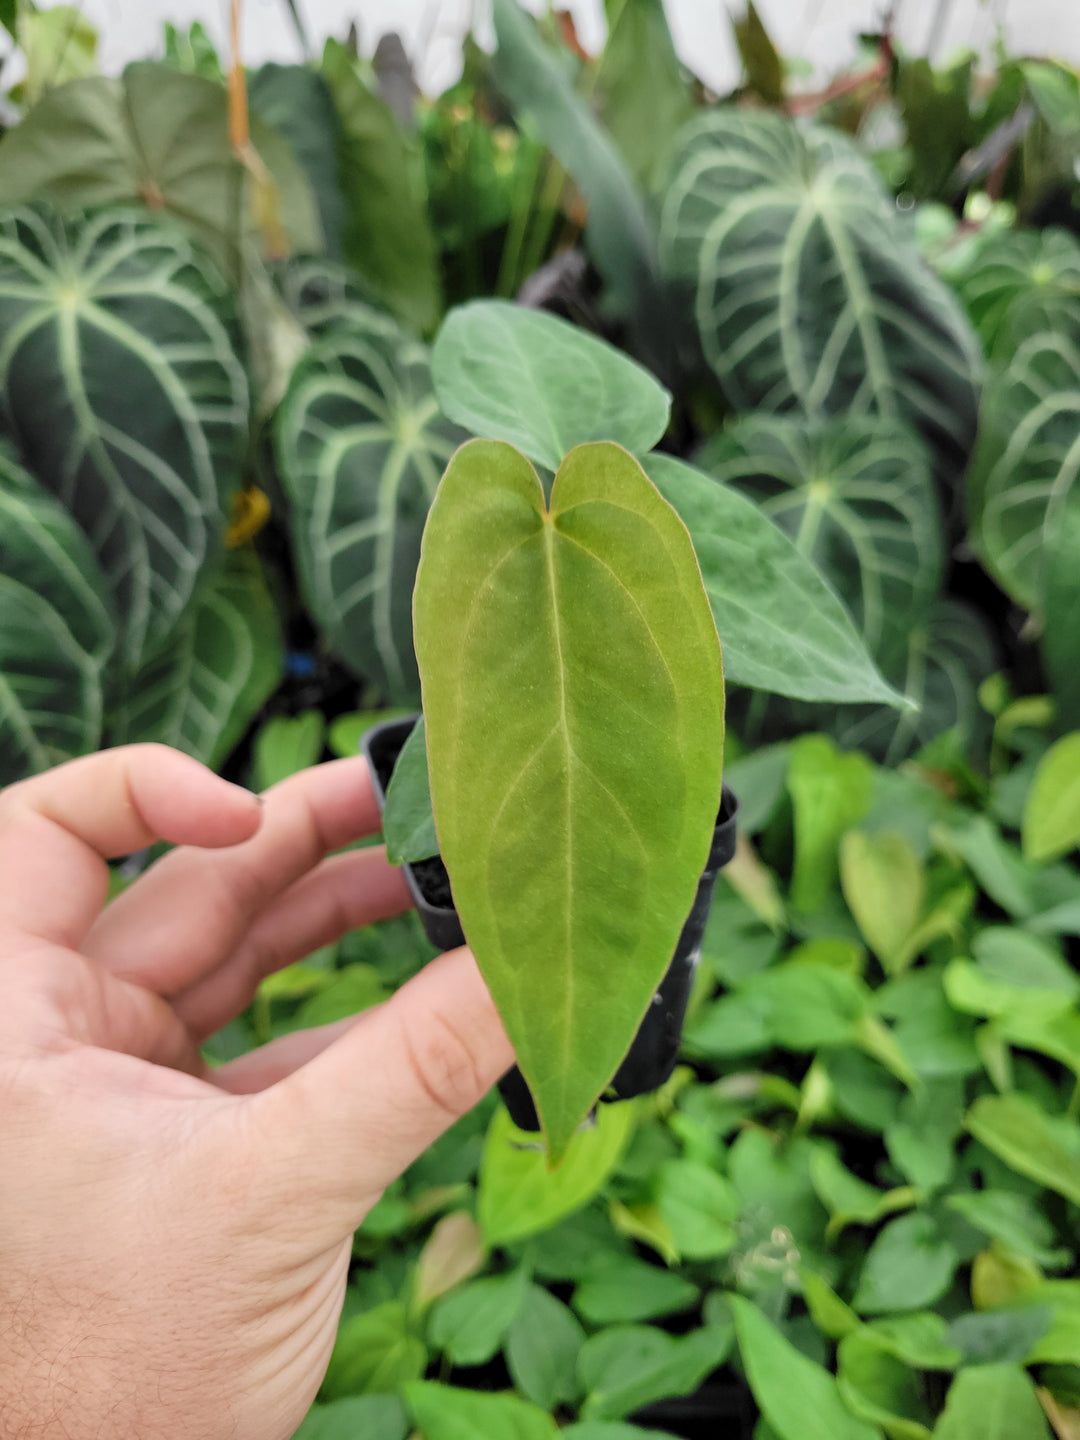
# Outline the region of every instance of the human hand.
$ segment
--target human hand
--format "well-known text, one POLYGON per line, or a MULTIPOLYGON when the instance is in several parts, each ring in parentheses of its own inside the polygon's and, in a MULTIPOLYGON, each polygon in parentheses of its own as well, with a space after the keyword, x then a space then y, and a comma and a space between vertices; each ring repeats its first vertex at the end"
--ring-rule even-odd
POLYGON ((179 753, 157 746, 132 746, 81 759, 0 792, 0 1440, 286 1440, 300 1424, 326 1369, 344 1294, 353 1231, 388 1184, 511 1065, 513 1053, 468 950, 443 955, 383 1005, 335 1025, 289 1035, 216 1070, 207 1069, 196 1047, 248 1004, 261 978, 349 930, 408 908, 408 890, 379 848, 325 856, 380 824, 363 760, 334 761, 288 779, 258 800, 179 753), (160 839, 179 845, 102 912, 109 882, 106 861, 160 839))

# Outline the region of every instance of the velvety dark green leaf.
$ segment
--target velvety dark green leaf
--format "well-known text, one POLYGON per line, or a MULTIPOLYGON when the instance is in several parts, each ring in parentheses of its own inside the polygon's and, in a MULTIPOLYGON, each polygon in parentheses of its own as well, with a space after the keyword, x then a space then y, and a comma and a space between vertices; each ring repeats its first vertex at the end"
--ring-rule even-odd
POLYGON ((725 670, 730 681, 798 698, 839 702, 869 699, 885 705, 900 703, 898 695, 882 680, 843 606, 822 576, 798 551, 792 542, 743 496, 667 455, 653 454, 644 461, 648 475, 679 514, 690 532, 724 649, 725 670))
MULTIPOLYGON (((223 269, 236 273, 242 240, 254 232, 253 180, 237 158, 228 135, 228 94, 221 84, 153 61, 129 64, 119 79, 96 77, 74 80, 46 96, 0 143, 0 193, 8 205, 41 198, 69 213, 113 205, 144 206, 165 212, 190 229, 223 269)), ((253 115, 250 135, 274 189, 285 237, 294 250, 317 251, 323 242, 315 199, 289 144, 253 115)))
POLYGON ((1080 491, 1076 491, 1064 509, 1058 513, 1053 533, 1048 536, 1042 576, 1044 629, 1041 639, 1042 654, 1055 699, 1059 725, 1080 728, 1080 587, 1076 583, 1077 568, 1080 561, 1080 491))
POLYGON ((880 1231, 865 1258, 853 1304, 855 1309, 868 1314, 919 1309, 932 1304, 945 1293, 960 1262, 954 1247, 942 1234, 931 1215, 920 1211, 891 1220, 880 1231))
POLYGON ((619 1326, 604 1330, 587 1340, 581 1351, 578 1364, 579 1375, 588 1394, 582 1413, 584 1418, 618 1419, 658 1399, 690 1394, 714 1368, 722 1364, 731 1350, 732 1334, 730 1327, 703 1327, 676 1338, 660 1330, 645 1326, 619 1326))
POLYGON ((606 130, 626 160, 637 183, 648 191, 659 183, 674 146, 676 134, 694 110, 687 77, 675 51, 662 0, 607 0, 608 34, 596 75, 596 86, 601 99, 601 114, 606 130))
POLYGON ((868 1423, 882 1427, 890 1440, 930 1440, 931 1433, 928 1427, 934 1417, 924 1396, 919 1374, 876 1343, 872 1332, 862 1329, 841 1339, 837 1354, 837 1382, 840 1395, 852 1413, 868 1423))
POLYGON ((69 228, 51 212, 10 211, 0 225, 0 329, 6 338, 0 354, 0 404, 34 474, 65 506, 90 537, 121 624, 121 655, 132 668, 155 651, 177 625, 224 527, 224 508, 239 477, 239 460, 247 423, 247 381, 235 348, 234 314, 223 282, 179 228, 126 213, 105 212, 69 228))
POLYGON ((330 38, 324 50, 321 73, 333 99, 339 119, 338 149, 339 179, 344 205, 343 251, 348 262, 374 285, 389 306, 405 321, 423 332, 434 325, 441 301, 435 242, 428 219, 420 156, 383 99, 366 88, 355 59, 345 46, 330 38))
POLYGON ((497 1110, 486 1137, 479 1180, 479 1218, 489 1244, 500 1245, 541 1232, 588 1202, 608 1179, 628 1141, 635 1119, 634 1102, 599 1106, 596 1123, 582 1128, 572 1139, 561 1163, 553 1171, 537 1141, 537 1135, 518 1131, 503 1108, 497 1110))
POLYGON ((916 428, 928 442, 938 473, 955 478, 965 466, 976 424, 977 344, 961 309, 916 253, 869 162, 846 136, 826 128, 801 126, 783 116, 717 107, 685 130, 661 216, 661 249, 668 274, 693 294, 696 319, 705 354, 734 408, 779 411, 799 407, 811 415, 880 415, 916 428))
POLYGON ((628 453, 610 443, 578 446, 558 469, 549 511, 536 473, 520 454, 501 442, 472 441, 458 452, 441 482, 427 526, 415 590, 414 615, 436 828, 465 934, 495 1000, 534 1098, 549 1148, 557 1158, 618 1067, 671 959, 709 850, 719 800, 723 690, 716 631, 689 538, 682 524, 628 453))
MULTIPOLYGON (((610 1263, 576 1288, 573 1298, 574 1307, 591 1324, 599 1326, 610 1324, 644 1321, 691 1308, 697 1303, 700 1293, 698 1286, 677 1273, 629 1256, 624 1258, 613 1258, 610 1263)), ((659 1177, 660 1188, 673 1198, 679 1171, 669 1170, 666 1179, 659 1177)), ((689 1161, 673 1161, 668 1164, 681 1167, 694 1163, 689 1161)), ((687 1196, 687 1204, 692 1207, 693 1201, 687 1196)), ((717 1253, 726 1253, 729 1245, 717 1253)), ((721 1180, 726 1192, 730 1188, 721 1180)))
POLYGON ((698 459, 704 470, 746 494, 788 534, 797 548, 824 573, 849 610, 867 646, 880 665, 891 666, 906 652, 910 630, 925 620, 941 583, 943 561, 942 518, 925 450, 909 428, 878 417, 807 421, 784 417, 745 416, 712 440, 698 459))
POLYGON ((1080 1204, 1080 1129, 1074 1120, 1047 1114, 1031 1096, 1016 1093, 1008 1095, 986 1095, 979 1098, 967 1113, 966 1125, 971 1134, 1013 1169, 1071 1200, 1075 1204, 1080 1204))
POLYGON ((431 356, 433 381, 442 413, 480 437, 509 441, 537 465, 555 471, 574 445, 596 440, 613 440, 635 454, 644 455, 661 439, 668 425, 671 397, 648 372, 606 342, 553 315, 497 300, 478 300, 452 310, 441 328, 431 356))
POLYGON ((905 54, 897 57, 893 70, 892 87, 901 116, 911 163, 904 184, 905 193, 921 201, 950 195, 954 189, 953 174, 964 153, 974 149, 980 137, 971 113, 972 79, 975 57, 973 51, 962 51, 953 62, 935 69, 927 58, 905 54))
POLYGON ((116 632, 105 582, 86 537, 59 502, 32 478, 6 447, 0 448, 0 787, 62 760, 97 748, 102 736, 104 670, 115 644, 116 632))
POLYGON ((419 1378, 424 1373, 427 1357, 423 1342, 410 1333, 404 1308, 398 1301, 389 1301, 344 1322, 340 1327, 320 1394, 324 1400, 335 1400, 351 1395, 392 1394, 409 1381, 419 1378))
POLYGON ((339 183, 337 156, 335 151, 337 116, 327 85, 318 72, 304 65, 284 65, 271 62, 263 65, 248 77, 248 94, 251 110, 277 131, 290 146, 305 174, 317 203, 326 252, 337 259, 341 257, 344 206, 339 183))
POLYGON ((780 1440, 880 1440, 880 1431, 856 1417, 843 1405, 834 1376, 799 1352, 756 1307, 741 1297, 732 1295, 729 1300, 734 1313, 740 1353, 755 1401, 780 1440))
POLYGON ((433 1348, 444 1353, 453 1365, 474 1366, 485 1364, 496 1354, 526 1299, 530 1289, 525 1271, 517 1270, 509 1274, 482 1278, 461 1286, 439 1300, 432 1311, 427 1335, 433 1348))
POLYGON ((799 909, 811 912, 821 905, 838 872, 838 850, 842 835, 862 818, 870 804, 873 768, 862 754, 841 754, 829 739, 819 735, 802 737, 791 747, 787 781, 794 809, 795 858, 792 882, 792 901, 799 909))
POLYGON ((272 269, 273 281, 289 311, 309 334, 318 336, 337 325, 355 323, 366 329, 391 329, 386 323, 389 313, 371 284, 349 267, 321 256, 300 255, 291 257, 272 269))
POLYGON ((283 677, 285 661, 281 618, 253 548, 230 551, 216 574, 199 590, 176 630, 124 686, 112 721, 117 738, 127 743, 154 741, 181 749, 216 769, 224 762, 283 677))
POLYGON ((559 1432, 553 1419, 537 1407, 510 1394, 490 1394, 429 1382, 414 1382, 405 1387, 405 1399, 424 1440, 557 1440, 559 1432))
POLYGON ((418 687, 412 641, 411 598, 426 515, 444 466, 463 435, 441 416, 432 391, 427 350, 386 321, 371 325, 355 320, 337 327, 312 346, 296 368, 276 420, 276 453, 289 504, 292 537, 309 606, 334 650, 364 678, 378 685, 390 700, 415 700, 418 687))
POLYGON ((959 279, 958 290, 990 359, 1006 364, 1019 344, 1040 331, 1061 329, 1063 316, 1080 315, 1080 244, 1069 232, 1057 229, 1037 230, 1009 229, 991 237, 977 250, 972 263, 959 279))
POLYGON ((438 854, 439 848, 432 813, 424 721, 422 714, 409 735, 397 759, 387 792, 383 820, 383 832, 389 863, 396 865, 427 859, 438 854))
POLYGON ((581 1390, 577 1377, 577 1359, 585 1338, 584 1331, 570 1309, 547 1290, 537 1285, 530 1285, 507 1335, 505 1349, 507 1365, 515 1385, 527 1398, 545 1410, 552 1411, 561 1405, 574 1403, 580 1398, 581 1390))
POLYGON ((1050 1430, 1031 1381, 1019 1365, 988 1365, 966 1368, 954 1380, 947 1396, 944 1411, 934 1430, 934 1440, 1050 1440, 1050 1430))
POLYGON ((629 318, 644 349, 662 372, 668 357, 666 302, 660 284, 653 228, 632 179, 613 142, 575 90, 563 64, 542 40, 530 15, 514 0, 494 0, 493 13, 498 46, 495 64, 496 80, 515 110, 531 115, 547 147, 573 178, 588 207, 585 241, 620 313, 629 318))
POLYGON ((313 1407, 292 1440, 356 1440, 359 1435, 366 1440, 405 1440, 409 1426, 403 1405, 395 1395, 373 1395, 339 1400, 329 1405, 313 1407))
POLYGON ((973 1312, 959 1316, 951 1322, 946 1333, 947 1342, 962 1353, 966 1364, 1023 1364, 1038 1341, 1050 1327, 1054 1315, 1049 1307, 1036 1305, 1021 1309, 979 1313, 973 1312))
MULTIPOLYGON (((1080 417, 1080 328, 1074 336, 1055 330, 1038 333, 1021 343, 999 374, 990 382, 984 399, 978 445, 967 478, 967 503, 972 536, 984 563, 1001 585, 1019 603, 1041 614, 1046 550, 1070 508, 1076 471, 1074 452, 1080 417)), ((1073 604, 1077 583, 1075 556, 1070 580, 1056 596, 1057 609, 1073 604)))

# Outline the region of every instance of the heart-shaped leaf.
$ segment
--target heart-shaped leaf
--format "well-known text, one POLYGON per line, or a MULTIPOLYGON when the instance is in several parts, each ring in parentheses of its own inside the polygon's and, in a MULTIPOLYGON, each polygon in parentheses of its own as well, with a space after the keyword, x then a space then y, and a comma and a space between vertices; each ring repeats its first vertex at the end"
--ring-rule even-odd
POLYGON ((361 676, 379 687, 390 701, 415 700, 418 687, 412 640, 411 597, 425 519, 444 467, 463 435, 442 416, 431 388, 428 351, 387 319, 371 324, 356 319, 333 328, 306 353, 296 368, 276 420, 276 454, 289 501, 292 538, 308 603, 332 648, 361 676))
POLYGON ((925 450, 908 428, 876 417, 854 417, 816 422, 756 415, 746 417, 712 440, 698 460, 704 470, 748 495, 823 572, 846 605, 871 653, 882 667, 891 667, 905 654, 910 629, 924 621, 941 584, 943 561, 943 522, 925 450))
POLYGON ((900 705, 901 697, 881 678, 845 609, 828 583, 785 534, 744 496, 667 455, 653 454, 644 461, 647 473, 689 529, 723 646, 727 679, 755 688, 804 699, 842 701, 873 700, 886 705, 900 705))
POLYGON ((60 504, 28 474, 7 448, 0 448, 0 787, 56 762, 95 749, 100 740, 103 714, 103 673, 116 639, 104 581, 85 536, 60 504))
POLYGON ((459 450, 444 476, 428 524, 415 592, 415 626, 437 833, 464 930, 501 1014, 534 1097, 551 1152, 557 1158, 618 1067, 671 957, 705 863, 718 810, 723 732, 723 685, 716 632, 689 535, 628 452, 605 442, 575 448, 554 479, 550 511, 533 467, 506 443, 474 441, 459 450))
POLYGON ((164 643, 183 613, 224 526, 224 505, 236 483, 249 412, 245 371, 236 353, 232 303, 220 278, 178 227, 125 212, 104 212, 70 228, 51 213, 23 210, 8 213, 0 229, 0 405, 36 476, 59 498, 91 539, 121 625, 121 654, 132 669, 164 643))
POLYGON ((504 301, 474 301, 449 313, 433 349, 433 381, 444 414, 479 436, 509 441, 535 463, 554 472, 575 444, 609 439, 642 456, 664 436, 670 411, 670 395, 648 372, 612 346, 557 317, 504 301))
POLYGON ((693 293, 695 317, 707 359, 734 408, 780 411, 797 407, 812 415, 879 415, 901 421, 923 434, 940 475, 955 478, 965 466, 976 426, 978 347, 962 309, 913 248, 872 166, 846 135, 821 127, 803 127, 781 116, 716 107, 686 129, 661 218, 661 251, 669 275, 693 293))
POLYGON ((975 250, 972 263, 956 284, 986 352, 993 361, 1006 363, 1021 342, 1041 332, 1061 329, 1064 317, 1074 322, 1080 318, 1080 245, 1068 231, 1057 229, 1037 230, 1011 229, 993 236, 975 250))

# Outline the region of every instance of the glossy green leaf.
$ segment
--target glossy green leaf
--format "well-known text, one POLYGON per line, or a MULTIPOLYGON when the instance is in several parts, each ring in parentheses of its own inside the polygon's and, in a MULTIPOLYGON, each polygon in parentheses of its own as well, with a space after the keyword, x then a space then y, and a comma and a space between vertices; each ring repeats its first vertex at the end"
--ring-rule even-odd
POLYGON ((340 1327, 320 1394, 321 1399, 334 1400, 351 1395, 392 1394, 409 1381, 419 1378, 424 1372, 427 1357, 423 1343, 409 1332, 405 1310, 398 1301, 389 1301, 343 1322, 340 1327))
POLYGON ((285 661, 281 618, 254 549, 231 550, 220 568, 199 591, 174 632, 126 684, 112 719, 116 737, 126 743, 153 741, 180 749, 217 768, 238 744, 249 725, 283 678, 285 661))
MULTIPOLYGON (((978 443, 967 478, 967 503, 972 536, 985 564, 1002 587, 1020 604, 1041 613, 1046 551, 1070 507, 1077 472, 1076 439, 1080 418, 1080 328, 1074 337, 1057 330, 1037 333, 1020 345, 986 391, 978 443)), ((1064 596, 1075 595, 1077 561, 1073 556, 1071 583, 1064 596)))
POLYGON ((530 1403, 510 1394, 491 1394, 425 1381, 407 1384, 405 1398, 423 1440, 557 1440, 559 1432, 552 1417, 530 1403))
POLYGON ((247 382, 236 351, 232 302, 221 280, 180 229, 125 213, 105 212, 69 228, 51 212, 9 211, 0 225, 0 406, 35 476, 60 499, 90 537, 122 627, 121 654, 132 668, 157 649, 177 625, 224 527, 224 509, 237 482, 247 420, 247 382))
POLYGON ((422 714, 410 732, 397 758, 387 791, 383 820, 383 832, 389 863, 396 865, 427 859, 438 854, 439 848, 432 812, 424 720, 422 714))
MULTIPOLYGON (((644 1321, 692 1308, 701 1296, 698 1286, 677 1273, 629 1256, 615 1257, 576 1288, 573 1297, 574 1308, 590 1323, 597 1326, 644 1321)), ((673 1196, 678 1173, 669 1170, 667 1177, 659 1180, 660 1188, 673 1196)), ((692 1165, 692 1161, 670 1161, 668 1167, 692 1165)))
POLYGON ((838 852, 842 835, 862 818, 871 803, 872 767, 861 754, 842 754, 824 735, 802 736, 791 748, 787 781, 794 809, 795 858, 792 882, 792 902, 801 910, 811 912, 823 902, 838 873, 838 852))
POLYGON ((608 35, 598 66, 596 84, 604 126, 625 159, 637 183, 648 191, 660 182, 681 125, 694 113, 689 78, 677 57, 662 0, 607 0, 608 35))
POLYGON ((657 1400, 691 1393, 711 1371, 723 1363, 731 1349, 732 1335, 730 1327, 708 1326, 694 1330, 679 1338, 648 1326, 618 1326, 601 1331, 584 1343, 578 1362, 579 1375, 588 1393, 582 1412, 583 1418, 618 1419, 657 1400))
POLYGON ((339 121, 338 148, 339 177, 344 203, 343 249, 346 260, 375 286, 382 297, 401 319, 423 332, 434 325, 441 301, 435 241, 428 218, 420 157, 384 100, 364 83, 355 56, 337 40, 328 39, 322 56, 321 74, 330 91, 339 121))
POLYGON ((480 1171, 478 1210, 480 1222, 490 1245, 501 1245, 544 1231, 588 1202, 610 1177, 628 1141, 635 1121, 634 1102, 599 1106, 596 1123, 582 1128, 572 1139, 558 1168, 551 1170, 535 1135, 517 1130, 503 1107, 496 1111, 486 1137, 480 1171))
POLYGON ((907 955, 906 942, 920 919, 925 898, 926 880, 924 868, 908 841, 902 834, 885 830, 869 836, 860 831, 849 831, 843 838, 840 849, 840 874, 844 897, 868 945, 890 974, 900 968, 907 955))
POLYGON ((384 1395, 351 1398, 313 1407, 292 1440, 353 1440, 362 1435, 367 1440, 406 1440, 408 1424, 403 1405, 396 1396, 384 1395))
POLYGON ((585 242, 620 314, 628 317, 642 345, 662 370, 668 359, 667 302, 661 288, 653 228, 640 195, 612 139, 593 116, 584 98, 575 91, 562 59, 543 42, 530 15, 514 0, 494 0, 493 15, 498 47, 494 65, 497 83, 516 111, 528 114, 535 122, 546 145, 575 182, 588 207, 585 242))
POLYGON ((918 1211, 889 1221, 877 1235, 865 1258, 853 1303, 854 1309, 867 1314, 920 1309, 933 1304, 945 1293, 960 1262, 959 1254, 928 1213, 918 1211))
POLYGON ((1065 736, 1050 747, 1039 762, 1024 811, 1022 837, 1024 853, 1029 859, 1039 862, 1055 859, 1080 845, 1080 731, 1065 736))
POLYGON ((978 352, 974 335, 957 303, 919 258, 870 163, 844 134, 821 127, 807 127, 780 116, 718 106, 686 129, 661 215, 661 249, 667 273, 693 295, 694 313, 706 357, 734 408, 780 411, 798 407, 811 415, 881 415, 917 429, 929 445, 938 473, 956 477, 964 467, 975 429, 978 352))
POLYGON ((445 1354, 453 1365, 474 1366, 485 1364, 496 1354, 526 1299, 530 1287, 525 1272, 518 1270, 506 1275, 485 1277, 462 1286, 440 1300, 433 1309, 429 1322, 428 1337, 433 1348, 445 1354))
POLYGON ((0 787, 54 763, 97 748, 103 727, 105 667, 115 644, 116 631, 104 580, 86 537, 58 501, 32 478, 7 447, 0 448, 0 787))
MULTIPOLYGON (((0 142, 0 191, 7 205, 43 198, 67 213, 126 204, 164 212, 189 229, 223 269, 235 274, 242 243, 255 230, 252 178, 237 158, 228 135, 228 94, 221 84, 153 61, 129 64, 119 79, 96 77, 74 80, 49 94, 0 142)), ((250 134, 276 192, 277 210, 293 250, 318 251, 323 238, 313 193, 288 143, 253 114, 250 134)))
POLYGON ((881 1426, 889 1440, 930 1440, 931 1433, 928 1427, 933 1417, 923 1393, 919 1375, 902 1361, 877 1344, 871 1331, 863 1329, 841 1339, 837 1354, 837 1380, 839 1393, 852 1413, 871 1424, 881 1426))
POLYGON ((1020 1094, 998 1096, 986 1095, 979 1098, 970 1109, 965 1122, 970 1133, 1011 1168, 1069 1199, 1075 1204, 1080 1204, 1080 1128, 1074 1120, 1047 1114, 1032 1097, 1020 1094))
POLYGON ((906 652, 910 629, 925 620, 941 583, 943 565, 942 518, 925 449, 908 427, 877 417, 807 421, 786 417, 747 415, 713 439, 697 459, 704 470, 747 495, 788 534, 799 550, 825 575, 848 608, 869 650, 880 664, 891 666, 906 652))
POLYGON ((530 1285, 506 1337, 505 1353, 507 1365, 515 1385, 527 1398, 545 1410, 552 1411, 561 1405, 574 1403, 580 1398, 581 1390, 577 1377, 577 1361, 586 1334, 570 1309, 547 1290, 537 1285, 530 1285))
POLYGON ((443 414, 482 438, 508 441, 538 465, 554 472, 574 445, 597 440, 613 440, 634 454, 644 455, 661 439, 668 425, 671 397, 647 370, 596 336, 553 315, 497 300, 478 300, 452 310, 442 326, 432 352, 432 377, 443 414))
POLYGON ((253 790, 261 792, 291 775, 315 765, 321 757, 325 734, 325 721, 320 711, 307 710, 296 716, 275 716, 261 726, 255 738, 252 783, 253 790))
POLYGON ((378 686, 389 700, 415 700, 418 686, 412 640, 411 597, 425 519, 443 468, 463 434, 442 417, 432 391, 427 350, 388 322, 368 323, 355 320, 337 327, 314 344, 298 364, 276 418, 276 452, 289 507, 292 538, 308 603, 330 646, 361 676, 378 686))
POLYGON ((945 1409, 933 1432, 934 1440, 1050 1440, 1050 1430, 1031 1381, 1022 1368, 1016 1365, 973 1366, 962 1371, 953 1382, 946 1398, 945 1409))
POLYGON ((958 291, 990 359, 1006 364, 1019 344, 1040 331, 1061 329, 1062 318, 1080 314, 1080 244, 1068 231, 1057 229, 1034 230, 1010 229, 993 236, 978 248, 971 264, 958 281, 958 291))
POLYGON ((757 1404, 780 1440, 882 1440, 878 1429, 855 1417, 843 1404, 834 1377, 795 1348, 766 1318, 758 1308, 742 1297, 731 1295, 730 1302, 734 1315, 739 1347, 747 1378, 757 1404))
POLYGON ((781 531, 743 496, 669 456, 654 453, 645 460, 646 471, 689 528, 724 649, 725 668, 729 681, 806 700, 845 702, 868 700, 887 705, 903 703, 877 671, 849 616, 829 584, 781 531))
POLYGON ((498 1007, 533 1095, 551 1152, 557 1158, 616 1070, 668 965, 707 857, 718 806, 723 729, 723 686, 715 628, 687 531, 630 455, 612 444, 581 445, 559 467, 548 511, 537 475, 519 453, 503 443, 475 441, 461 448, 445 474, 429 518, 415 591, 414 614, 436 827, 462 925, 498 1007))

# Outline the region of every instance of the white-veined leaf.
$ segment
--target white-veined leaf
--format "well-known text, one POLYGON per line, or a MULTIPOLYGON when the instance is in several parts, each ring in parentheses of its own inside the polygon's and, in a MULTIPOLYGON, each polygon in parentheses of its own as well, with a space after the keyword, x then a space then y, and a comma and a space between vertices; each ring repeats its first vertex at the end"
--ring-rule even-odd
POLYGON ((1080 243, 1067 231, 1055 229, 1040 231, 1017 229, 995 234, 976 249, 970 267, 957 279, 957 289, 990 359, 1006 364, 1020 342, 1039 332, 1061 328, 1063 314, 1071 316, 1074 324, 1080 320, 1080 243))

